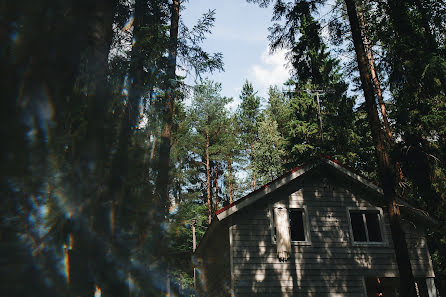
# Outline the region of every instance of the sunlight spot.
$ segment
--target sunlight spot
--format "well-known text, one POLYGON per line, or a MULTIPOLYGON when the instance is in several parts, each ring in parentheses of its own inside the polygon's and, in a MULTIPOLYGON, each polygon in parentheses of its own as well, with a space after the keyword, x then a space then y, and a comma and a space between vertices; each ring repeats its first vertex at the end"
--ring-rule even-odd
POLYGON ((101 297, 101 290, 96 284, 95 294, 94 292, 94 297, 101 297))
POLYGON ((130 291, 134 291, 136 286, 135 287, 135 282, 130 273, 129 272, 127 280, 128 286, 130 291))
POLYGON ((256 271, 255 280, 259 282, 264 280, 265 278, 265 273, 259 270, 256 271))

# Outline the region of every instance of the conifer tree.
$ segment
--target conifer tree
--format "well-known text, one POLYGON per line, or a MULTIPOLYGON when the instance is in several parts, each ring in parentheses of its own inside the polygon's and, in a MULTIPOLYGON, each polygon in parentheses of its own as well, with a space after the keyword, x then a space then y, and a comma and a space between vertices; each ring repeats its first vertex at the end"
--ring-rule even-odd
MULTIPOLYGON (((251 170, 254 162, 254 143, 258 137, 257 132, 257 124, 260 114, 260 97, 257 96, 251 83, 245 80, 240 96, 241 103, 237 112, 239 121, 239 124, 241 128, 241 136, 242 140, 246 145, 245 149, 248 153, 251 170)), ((257 179, 254 171, 252 171, 252 189, 255 190, 257 186, 256 183, 257 179)))
POLYGON ((254 147, 253 153, 254 157, 253 168, 257 178, 262 185, 270 182, 282 174, 283 170, 283 160, 285 155, 284 144, 284 139, 278 130, 277 122, 272 119, 272 117, 267 112, 258 123, 258 139, 254 142, 253 149, 254 147))
POLYGON ((404 296, 416 296, 415 283, 408 251, 403 229, 401 225, 401 216, 399 208, 397 204, 397 187, 400 183, 395 161, 390 158, 385 134, 382 130, 381 124, 378 116, 377 109, 372 82, 368 67, 368 62, 361 34, 359 22, 354 1, 346 0, 347 9, 358 66, 360 72, 361 82, 365 98, 367 113, 375 146, 381 185, 383 189, 384 195, 389 208, 390 223, 397 262, 400 275, 400 293, 404 296))
POLYGON ((196 132, 194 141, 196 146, 194 150, 195 154, 200 158, 205 170, 205 200, 208 206, 208 222, 210 223, 212 219, 213 208, 213 204, 211 192, 211 163, 221 160, 223 152, 224 130, 227 120, 227 114, 226 105, 229 103, 230 99, 220 96, 221 84, 206 80, 194 88, 194 95, 190 115, 194 122, 194 128, 196 132))
MULTIPOLYGON (((311 1, 287 2, 275 1, 273 20, 279 21, 271 27, 269 36, 272 50, 284 48, 290 51, 288 56, 292 66, 292 79, 287 83, 295 89, 288 92, 288 113, 288 119, 280 121, 288 124, 284 132, 289 154, 287 158, 288 167, 292 167, 323 155, 329 155, 351 164, 355 163, 351 157, 355 153, 351 151, 351 140, 354 134, 354 115, 353 110, 354 98, 347 96, 348 86, 340 72, 339 61, 331 57, 330 52, 321 37, 321 26, 312 15, 323 1, 311 1)), ((256 1, 262 4, 266 4, 270 1, 256 1)))

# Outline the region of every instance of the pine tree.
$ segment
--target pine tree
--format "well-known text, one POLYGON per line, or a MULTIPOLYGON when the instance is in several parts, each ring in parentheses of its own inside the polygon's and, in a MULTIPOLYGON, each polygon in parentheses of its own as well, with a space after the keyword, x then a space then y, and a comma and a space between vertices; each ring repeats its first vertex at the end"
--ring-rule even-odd
POLYGON ((404 232, 401 225, 401 216, 399 208, 397 204, 397 187, 400 181, 395 161, 390 159, 388 149, 386 136, 382 130, 381 124, 378 116, 377 109, 371 77, 369 71, 368 62, 361 35, 360 26, 354 1, 345 0, 357 59, 358 67, 360 71, 361 84, 363 89, 368 117, 375 145, 381 184, 389 210, 390 223, 400 277, 400 291, 403 296, 417 296, 415 284, 404 232))
POLYGON ((284 144, 284 140, 278 129, 278 125, 267 112, 263 117, 264 118, 258 122, 258 139, 254 142, 253 149, 254 147, 253 153, 254 157, 253 168, 257 178, 262 184, 267 184, 282 174, 283 170, 283 160, 285 155, 284 144))
POLYGON ((289 168, 324 155, 328 155, 349 162, 353 154, 351 140, 355 134, 354 127, 354 115, 353 110, 354 98, 347 96, 348 86, 340 72, 339 61, 331 57, 330 52, 321 37, 321 26, 312 15, 321 3, 317 1, 301 1, 294 3, 287 3, 276 1, 274 9, 274 20, 279 21, 271 27, 269 39, 273 50, 281 48, 288 49, 293 75, 288 85, 293 86, 295 90, 289 90, 288 111, 282 113, 288 116, 287 120, 281 120, 282 123, 287 123, 287 128, 282 130, 288 146, 287 150, 290 154, 286 157, 289 168))
POLYGON ((235 198, 235 194, 237 190, 238 186, 235 174, 240 166, 239 164, 243 161, 243 157, 241 155, 242 149, 243 151, 243 146, 241 142, 240 131, 241 128, 237 120, 237 116, 234 114, 229 117, 226 124, 225 131, 223 135, 224 139, 222 141, 223 144, 222 153, 223 158, 222 159, 226 165, 225 186, 227 188, 228 202, 233 203, 235 198))
POLYGON ((208 206, 208 222, 212 222, 213 204, 211 193, 211 164, 222 159, 223 151, 224 130, 227 120, 227 114, 226 105, 229 103, 230 99, 220 96, 221 85, 212 81, 206 80, 194 88, 194 94, 191 111, 191 116, 194 122, 193 128, 196 130, 195 141, 196 146, 194 150, 196 154, 200 159, 205 168, 205 199, 208 206))
MULTIPOLYGON (((260 97, 256 96, 256 93, 251 83, 245 80, 240 96, 241 103, 237 112, 239 121, 239 124, 241 128, 241 136, 242 140, 246 145, 245 149, 248 153, 250 166, 252 171, 252 164, 256 161, 254 161, 254 143, 258 137, 257 134, 257 122, 259 118, 260 114, 260 97)), ((252 183, 252 189, 255 190, 257 186, 256 184, 257 180, 254 170, 251 175, 252 183)))

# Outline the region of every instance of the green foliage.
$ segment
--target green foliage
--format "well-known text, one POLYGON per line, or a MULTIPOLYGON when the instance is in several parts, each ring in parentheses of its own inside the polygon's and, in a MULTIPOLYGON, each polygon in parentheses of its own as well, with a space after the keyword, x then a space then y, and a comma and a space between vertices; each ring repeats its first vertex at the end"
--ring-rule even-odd
POLYGON ((278 130, 278 124, 274 121, 270 115, 266 114, 262 120, 258 124, 258 138, 253 146, 253 155, 254 157, 253 168, 257 178, 262 184, 266 184, 279 176, 283 173, 283 160, 285 156, 284 144, 284 140, 278 130))
POLYGON ((207 208, 205 204, 198 204, 197 202, 189 200, 177 205, 177 212, 171 215, 167 238, 168 244, 168 257, 170 265, 187 274, 189 278, 193 277, 193 268, 191 260, 193 253, 192 228, 193 220, 196 220, 196 227, 195 229, 197 246, 206 231, 207 225, 207 208))
POLYGON ((196 131, 194 134, 195 138, 195 152, 199 155, 204 156, 204 152, 206 148, 206 135, 209 134, 210 142, 209 151, 212 159, 221 159, 222 151, 224 130, 228 117, 228 113, 226 106, 232 99, 220 96, 221 84, 206 80, 202 84, 196 85, 194 89, 194 95, 189 115, 196 131))
POLYGON ((254 157, 254 149, 253 147, 254 143, 258 138, 258 123, 260 115, 260 97, 257 96, 251 83, 245 80, 240 96, 240 100, 241 102, 236 112, 239 126, 240 128, 240 136, 243 146, 243 150, 245 153, 245 161, 248 165, 251 182, 254 189, 257 179, 253 167, 255 162, 254 157))
POLYGON ((244 142, 250 145, 256 139, 257 123, 258 119, 260 115, 260 98, 257 96, 251 83, 245 80, 240 96, 240 101, 241 101, 238 112, 238 116, 240 124, 242 134, 242 138, 244 142))

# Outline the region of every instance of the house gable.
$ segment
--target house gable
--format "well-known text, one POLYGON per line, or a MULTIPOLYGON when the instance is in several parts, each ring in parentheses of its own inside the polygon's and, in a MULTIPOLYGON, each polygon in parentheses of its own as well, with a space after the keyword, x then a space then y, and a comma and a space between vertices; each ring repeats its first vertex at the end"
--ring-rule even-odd
MULTIPOLYGON (((380 197, 367 189, 328 171, 315 170, 303 178, 295 181, 242 209, 230 217, 229 230, 231 244, 232 288, 235 296, 247 296, 267 294, 278 296, 293 296, 300 294, 304 296, 363 296, 364 281, 366 277, 398 278, 398 273, 387 214, 379 211, 383 241, 356 243, 353 239, 350 219, 348 214, 349 210, 360 210, 383 211, 379 205, 380 197), (271 208, 277 205, 288 208, 305 209, 308 221, 306 229, 310 233, 307 241, 292 243, 290 257, 287 261, 281 261, 278 257, 276 244, 273 237, 273 224, 271 208)), ((411 244, 410 254, 414 273, 416 277, 422 278, 434 276, 424 236, 420 233, 411 244)))
MULTIPOLYGON (((208 281, 203 282, 211 286, 210 280, 224 279, 212 271, 230 271, 230 283, 221 282, 206 291, 213 296, 245 296, 262 295, 293 296, 297 293, 307 296, 365 296, 365 279, 379 277, 398 278, 398 272, 387 215, 384 210, 385 202, 380 188, 332 161, 324 161, 319 163, 298 168, 228 206, 218 211, 211 225, 197 248, 196 256, 210 263, 203 266, 208 281), (279 259, 277 245, 274 239, 274 222, 271 209, 277 205, 290 209, 301 210, 301 214, 305 219, 305 237, 292 241, 290 257, 285 261, 279 259), (383 240, 370 240, 363 242, 355 242, 351 226, 350 211, 380 213, 379 226, 383 240), (221 257, 222 263, 213 264, 210 260, 221 257), (222 253, 218 247, 229 249, 229 253, 222 253)), ((418 278, 434 277, 432 266, 422 227, 412 223, 409 227, 416 230, 407 230, 410 236, 408 245, 414 274, 418 278)), ((427 221, 429 216, 405 203, 401 210, 423 222, 427 221)))
POLYGON ((298 167, 249 194, 229 205, 217 211, 216 213, 218 220, 222 220, 230 216, 245 207, 255 202, 268 196, 272 193, 282 188, 291 183, 294 183, 299 180, 304 178, 306 176, 311 175, 317 172, 321 173, 321 178, 329 172, 351 182, 352 184, 356 184, 374 193, 374 196, 378 195, 382 195, 382 191, 379 187, 368 181, 364 178, 348 170, 332 160, 321 160, 321 162, 298 167))
MULTIPOLYGON (((215 213, 216 217, 219 221, 223 220, 244 208, 262 199, 266 199, 276 192, 287 188, 287 185, 298 183, 309 176, 317 176, 322 180, 330 176, 341 183, 346 184, 346 188, 357 189, 365 193, 364 198, 374 204, 381 206, 385 205, 382 189, 366 179, 342 166, 335 161, 327 159, 323 159, 318 163, 309 164, 296 168, 236 201, 222 208, 215 213)), ((413 221, 423 224, 434 224, 438 223, 425 212, 416 208, 401 200, 398 200, 403 214, 408 216, 413 221)))

